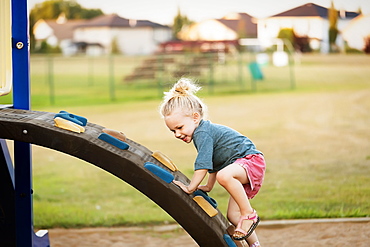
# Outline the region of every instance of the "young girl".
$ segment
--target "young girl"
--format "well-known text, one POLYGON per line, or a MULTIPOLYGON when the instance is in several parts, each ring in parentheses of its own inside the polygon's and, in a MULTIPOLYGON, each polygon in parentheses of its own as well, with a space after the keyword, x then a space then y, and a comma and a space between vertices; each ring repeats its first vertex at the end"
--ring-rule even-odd
POLYGON ((166 93, 163 101, 160 107, 160 112, 168 128, 174 133, 175 137, 187 143, 193 142, 198 152, 195 162, 195 171, 192 179, 188 187, 179 181, 173 181, 185 192, 190 194, 199 189, 209 193, 212 190, 216 181, 227 190, 230 196, 227 212, 227 216, 229 220, 236 228, 232 237, 236 240, 246 239, 249 245, 255 247, 260 245, 256 234, 254 231, 260 221, 256 211, 252 208, 249 199, 252 199, 258 192, 262 184, 265 172, 265 163, 263 155, 247 137, 228 127, 212 123, 204 119, 207 111, 206 107, 203 103, 195 94, 200 88, 190 80, 182 77, 173 87, 170 91, 166 93), (206 185, 200 185, 208 172, 209 176, 206 185))

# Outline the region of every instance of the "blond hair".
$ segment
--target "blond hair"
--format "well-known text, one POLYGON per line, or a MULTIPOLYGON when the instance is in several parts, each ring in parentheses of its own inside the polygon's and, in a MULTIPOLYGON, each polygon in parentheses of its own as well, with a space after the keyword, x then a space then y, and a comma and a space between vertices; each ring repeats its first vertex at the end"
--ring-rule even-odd
POLYGON ((192 115, 195 111, 199 113, 202 119, 206 117, 207 111, 206 105, 194 94, 202 88, 197 86, 193 81, 187 78, 180 78, 169 91, 164 93, 165 95, 162 103, 160 106, 160 114, 165 117, 171 114, 174 110, 179 109, 183 111, 187 115, 192 115))

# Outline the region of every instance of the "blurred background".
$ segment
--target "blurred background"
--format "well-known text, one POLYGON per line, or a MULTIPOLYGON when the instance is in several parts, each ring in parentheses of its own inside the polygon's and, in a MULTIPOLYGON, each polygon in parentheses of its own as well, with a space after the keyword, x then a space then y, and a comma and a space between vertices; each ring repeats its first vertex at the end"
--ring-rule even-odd
MULTIPOLYGON (((300 64, 303 55, 317 56, 325 54, 365 54, 370 52, 370 30, 369 25, 370 3, 364 0, 350 1, 279 1, 279 5, 272 1, 232 1, 226 5, 223 1, 183 1, 161 0, 155 2, 140 0, 129 3, 111 0, 107 3, 100 1, 67 1, 57 0, 49 1, 29 0, 32 97, 32 106, 36 107, 45 105, 87 103, 100 103, 159 98, 170 83, 183 76, 190 77, 198 81, 208 94, 220 92, 245 92, 292 89, 296 88, 296 78, 295 67, 300 64)), ((10 96, 0 98, 2 102, 10 101, 10 96)))

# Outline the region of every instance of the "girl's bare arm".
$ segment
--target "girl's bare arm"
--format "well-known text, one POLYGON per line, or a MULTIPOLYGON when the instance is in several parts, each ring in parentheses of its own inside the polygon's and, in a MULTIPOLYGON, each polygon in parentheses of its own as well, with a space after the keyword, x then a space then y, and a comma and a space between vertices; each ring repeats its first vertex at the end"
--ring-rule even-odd
POLYGON ((196 170, 190 183, 189 186, 184 185, 182 182, 173 180, 175 181, 172 182, 179 186, 182 190, 188 194, 190 194, 194 192, 198 187, 206 175, 208 171, 209 170, 203 169, 199 170, 196 170))
POLYGON ((208 181, 206 185, 200 185, 199 184, 198 189, 202 190, 206 192, 210 192, 213 188, 216 181, 216 177, 217 173, 216 172, 214 173, 210 173, 208 179, 208 181))

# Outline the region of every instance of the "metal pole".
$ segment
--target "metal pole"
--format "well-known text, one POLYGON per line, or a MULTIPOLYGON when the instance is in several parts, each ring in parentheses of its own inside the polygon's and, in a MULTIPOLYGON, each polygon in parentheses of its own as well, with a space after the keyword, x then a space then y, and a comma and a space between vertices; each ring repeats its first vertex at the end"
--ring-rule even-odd
POLYGON ((94 58, 92 56, 88 56, 88 82, 88 86, 93 86, 94 82, 93 69, 94 71, 94 58))
POLYGON ((30 110, 30 95, 29 72, 29 46, 28 23, 27 0, 12 0, 12 25, 13 47, 12 51, 13 79, 13 100, 14 108, 21 109, 30 110))
POLYGON ((294 90, 296 86, 295 85, 295 81, 294 66, 294 57, 293 59, 291 54, 290 57, 289 65, 290 71, 290 80, 291 84, 290 87, 293 91, 294 90))
POLYGON ((212 59, 213 59, 212 57, 212 53, 210 53, 208 58, 209 64, 209 94, 213 94, 214 92, 214 69, 213 64, 214 66, 212 59))
POLYGON ((157 79, 158 97, 161 98, 163 94, 163 89, 164 71, 164 65, 165 67, 164 59, 167 59, 164 56, 164 54, 159 54, 157 57, 157 64, 158 68, 156 68, 156 71, 159 71, 159 75, 160 75, 158 79, 157 79))
POLYGON ((239 79, 240 90, 245 90, 245 88, 243 80, 243 64, 242 55, 242 51, 239 51, 238 56, 238 81, 239 79))
MULTIPOLYGON (((12 6, 12 55, 13 77, 13 102, 14 108, 28 110, 30 109, 30 94, 29 71, 29 40, 27 0, 12 0, 11 4, 12 6)), ((15 141, 14 146, 15 185, 16 239, 16 247, 32 247, 33 226, 32 207, 32 175, 31 152, 31 144, 15 141)), ((28 132, 24 129, 23 134, 28 132)))
POLYGON ((55 95, 54 78, 54 60, 52 55, 48 54, 48 78, 49 90, 49 94, 50 104, 53 105, 54 105, 55 101, 55 95))
POLYGON ((115 95, 115 86, 114 69, 114 59, 113 55, 109 55, 109 75, 110 81, 109 79, 110 85, 110 97, 111 101, 115 101, 116 100, 115 95))
POLYGON ((294 55, 295 51, 292 45, 288 40, 284 39, 283 41, 287 48, 288 52, 289 63, 290 77, 290 89, 294 90, 296 86, 295 83, 295 79, 294 66, 295 62, 294 59, 294 55))

